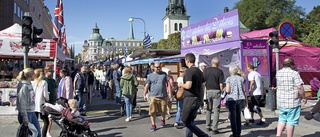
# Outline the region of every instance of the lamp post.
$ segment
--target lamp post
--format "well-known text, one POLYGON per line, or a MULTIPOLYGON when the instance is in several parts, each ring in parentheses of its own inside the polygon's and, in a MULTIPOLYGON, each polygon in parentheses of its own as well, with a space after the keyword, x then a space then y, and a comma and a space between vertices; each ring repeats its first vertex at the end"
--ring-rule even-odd
POLYGON ((115 40, 113 37, 109 39, 113 41, 113 43, 111 43, 111 44, 112 48, 111 46, 112 52, 111 51, 112 55, 112 63, 114 59, 115 49, 115 40))
POLYGON ((130 17, 129 20, 129 22, 133 22, 135 18, 136 19, 140 19, 139 20, 143 21, 144 25, 144 39, 146 36, 146 25, 145 21, 141 18, 134 17, 130 17))

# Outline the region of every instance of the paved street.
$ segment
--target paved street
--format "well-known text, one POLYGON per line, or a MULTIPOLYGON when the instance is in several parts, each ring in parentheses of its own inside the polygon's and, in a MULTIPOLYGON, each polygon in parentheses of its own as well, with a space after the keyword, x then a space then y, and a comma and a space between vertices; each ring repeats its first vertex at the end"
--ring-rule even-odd
MULTIPOLYGON (((138 114, 138 112, 134 112, 133 116, 133 120, 129 122, 125 122, 125 116, 120 118, 120 106, 115 105, 114 101, 102 100, 96 96, 93 101, 89 106, 88 116, 85 117, 92 123, 91 127, 99 136, 104 137, 142 137, 140 136, 157 137, 165 136, 172 137, 183 137, 185 134, 185 129, 177 129, 171 125, 175 122, 174 112, 177 110, 173 109, 172 113, 173 117, 166 121, 166 127, 160 129, 160 116, 158 117, 157 121, 157 131, 153 132, 150 131, 151 124, 150 123, 150 119, 147 113, 147 103, 142 101, 143 99, 142 86, 139 86, 138 103, 141 107, 141 115, 138 114)), ((264 114, 268 123, 262 126, 258 126, 254 124, 249 127, 243 126, 242 135, 244 137, 267 137, 276 135, 277 116, 275 115, 277 111, 273 112, 264 109, 263 115, 264 114)), ((312 120, 307 122, 301 115, 300 124, 295 131, 295 137, 320 137, 319 122, 312 120)), ((14 137, 18 126, 16 116, 0 116, 0 127, 1 137, 14 137)), ((231 130, 230 123, 223 123, 227 118, 227 113, 223 107, 220 117, 220 121, 219 130, 222 133, 218 135, 212 135, 210 132, 209 135, 223 137, 227 137, 231 134, 231 130)), ((201 114, 196 118, 196 123, 201 129, 205 130, 205 115, 201 114)), ((55 137, 59 136, 61 130, 54 122, 51 134, 55 137)), ((302 115, 303 115, 309 112, 314 101, 308 101, 310 102, 303 106, 302 115)), ((254 116, 258 119, 258 114, 254 116)), ((259 121, 256 118, 256 122, 259 121)))

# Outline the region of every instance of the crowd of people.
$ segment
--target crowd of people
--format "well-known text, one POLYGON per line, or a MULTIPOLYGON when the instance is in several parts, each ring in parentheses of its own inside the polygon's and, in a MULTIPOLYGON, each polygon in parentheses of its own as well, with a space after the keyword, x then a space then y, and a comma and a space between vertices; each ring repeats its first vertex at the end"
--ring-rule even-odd
MULTIPOLYGON (((221 100, 224 99, 228 112, 232 133, 229 137, 240 137, 242 126, 248 126, 255 122, 254 117, 254 113, 258 114, 260 118, 256 125, 262 125, 267 122, 260 108, 262 100, 265 95, 263 88, 263 83, 261 75, 257 72, 252 64, 247 64, 247 71, 249 75, 245 76, 242 70, 236 65, 229 66, 229 76, 225 77, 224 73, 219 67, 219 58, 212 58, 210 67, 203 63, 197 67, 195 65, 196 58, 194 54, 190 53, 185 55, 185 67, 180 68, 180 75, 175 83, 169 68, 161 67, 161 63, 151 63, 145 74, 146 82, 144 86, 144 100, 149 102, 149 112, 151 123, 151 131, 157 131, 156 120, 156 112, 161 114, 160 127, 166 126, 166 120, 171 118, 172 103, 178 88, 183 88, 183 99, 176 99, 177 112, 174 127, 186 127, 186 137, 192 137, 194 134, 200 137, 208 137, 209 135, 196 126, 194 121, 199 111, 206 109, 206 132, 210 131, 214 134, 220 134, 218 124, 221 105, 221 100), (241 113, 244 114, 244 108, 248 108, 251 113, 251 119, 246 119, 245 124, 241 125, 241 113), (222 97, 224 91, 226 96, 222 97)), ((99 97, 106 100, 115 100, 115 104, 120 104, 123 98, 125 105, 127 118, 124 120, 128 122, 132 119, 132 111, 135 106, 135 102, 139 83, 135 74, 135 70, 130 65, 125 67, 113 63, 109 66, 103 66, 99 64, 88 66, 84 65, 77 69, 71 68, 71 72, 64 68, 60 72, 60 80, 57 85, 52 76, 54 70, 50 67, 35 69, 27 68, 21 71, 18 76, 19 82, 17 90, 18 96, 17 100, 18 116, 19 123, 33 123, 39 133, 38 136, 46 136, 50 137, 50 131, 52 122, 49 116, 42 110, 41 105, 48 102, 54 104, 58 98, 62 97, 68 99, 76 99, 78 104, 79 112, 82 116, 86 116, 87 104, 91 103, 94 97, 99 97), (38 121, 39 116, 43 121, 42 131, 40 131, 40 125, 38 121)), ((298 72, 294 69, 294 61, 290 58, 284 60, 283 67, 276 75, 276 86, 272 89, 277 89, 277 104, 279 111, 279 116, 277 132, 277 136, 281 136, 285 127, 288 136, 292 136, 294 132, 294 128, 298 125, 299 121, 302 100, 306 104, 306 99, 302 85, 303 83, 298 72)), ((311 113, 305 116, 306 119, 311 119, 314 113, 318 112, 320 108, 320 103, 318 103, 311 113)))
MULTIPOLYGON (((86 65, 82 65, 77 68, 71 67, 71 71, 67 68, 60 70, 59 77, 59 81, 53 80, 53 68, 49 66, 42 68, 32 69, 34 68, 27 68, 21 71, 18 77, 19 83, 17 87, 17 93, 18 95, 17 100, 18 120, 20 124, 25 123, 25 124, 32 123, 38 131, 38 137, 51 137, 50 131, 52 125, 52 121, 49 115, 43 109, 42 104, 48 103, 55 105, 58 98, 63 98, 68 99, 70 103, 73 107, 72 112, 75 118, 80 118, 79 114, 82 116, 86 116, 87 104, 91 104, 93 96, 100 97, 103 99, 115 100, 115 103, 120 104, 121 102, 122 94, 127 107, 132 109, 133 101, 135 99, 137 90, 138 82, 134 74, 134 70, 130 65, 126 67, 113 63, 109 66, 103 66, 99 64, 90 66, 86 65), (40 129, 39 118, 43 120, 43 125, 40 129), (73 103, 77 100, 77 104, 73 103)), ((127 122, 131 117, 130 109, 127 109, 127 122)))

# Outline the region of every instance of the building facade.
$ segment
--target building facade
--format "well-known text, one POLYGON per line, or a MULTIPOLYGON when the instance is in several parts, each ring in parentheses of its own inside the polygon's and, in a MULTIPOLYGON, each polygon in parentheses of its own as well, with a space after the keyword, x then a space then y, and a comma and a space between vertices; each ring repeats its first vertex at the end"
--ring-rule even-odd
POLYGON ((23 15, 27 12, 29 12, 33 20, 33 25, 38 28, 42 28, 43 32, 41 36, 42 37, 46 39, 51 39, 52 37, 53 31, 53 27, 52 18, 47 7, 44 4, 43 0, 0 0, 0 30, 6 29, 7 28, 11 26, 15 23, 22 25, 22 21, 23 15))
POLYGON ((181 28, 185 27, 189 25, 189 20, 190 16, 188 16, 186 12, 186 8, 184 4, 184 0, 168 0, 168 5, 166 8, 166 16, 162 19, 163 21, 164 35, 164 39, 167 39, 169 35, 173 33, 180 32, 181 28))
POLYGON ((94 62, 100 60, 105 60, 106 58, 110 58, 115 56, 115 54, 124 53, 126 47, 127 45, 128 52, 138 49, 138 47, 143 45, 143 41, 134 39, 132 23, 130 25, 130 31, 128 39, 121 39, 109 38, 103 39, 103 38, 99 31, 100 31, 97 24, 95 26, 91 35, 90 36, 89 40, 85 40, 81 52, 82 50, 82 62, 94 62))

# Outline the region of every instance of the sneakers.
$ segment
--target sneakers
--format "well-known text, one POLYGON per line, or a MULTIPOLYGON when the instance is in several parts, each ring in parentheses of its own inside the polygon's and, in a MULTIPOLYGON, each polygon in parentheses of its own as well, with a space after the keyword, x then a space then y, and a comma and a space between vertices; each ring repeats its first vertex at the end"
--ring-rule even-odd
POLYGON ((130 116, 129 118, 131 121, 132 117, 132 116, 130 116))
POLYGON ((47 133, 46 136, 48 137, 52 137, 50 133, 47 133))
POLYGON ((166 118, 168 121, 172 116, 171 115, 167 115, 166 118))
POLYGON ((156 125, 152 125, 151 128, 151 130, 152 132, 156 131, 156 125))
POLYGON ((267 123, 261 120, 260 122, 255 125, 263 125, 267 123))
POLYGON ((254 119, 250 119, 249 122, 251 123, 255 123, 254 119))
POLYGON ((164 127, 165 125, 165 120, 161 120, 161 127, 164 127))
POLYGON ((131 121, 130 120, 130 118, 129 117, 124 120, 127 122, 131 121))
POLYGON ((221 133, 217 130, 215 130, 213 131, 212 132, 213 135, 221 133))
POLYGON ((175 123, 174 126, 175 127, 178 129, 179 128, 179 124, 177 123, 175 123))

